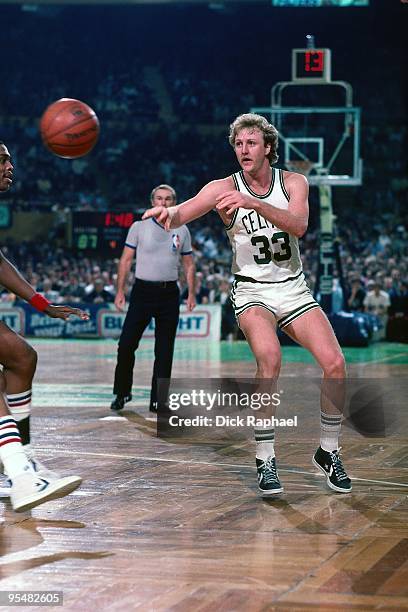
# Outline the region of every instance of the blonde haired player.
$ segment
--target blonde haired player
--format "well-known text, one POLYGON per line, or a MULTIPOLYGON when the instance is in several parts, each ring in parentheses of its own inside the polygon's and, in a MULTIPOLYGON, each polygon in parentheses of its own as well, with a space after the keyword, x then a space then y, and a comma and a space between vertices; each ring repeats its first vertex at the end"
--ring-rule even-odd
MULTIPOLYGON (((275 169, 270 165, 277 161, 278 132, 264 117, 254 114, 245 114, 237 117, 230 127, 229 141, 234 149, 241 170, 231 176, 210 182, 194 197, 172 209, 159 206, 145 212, 144 218, 155 216, 168 230, 189 222, 203 215, 215 207, 224 222, 232 247, 234 280, 231 295, 237 319, 255 357, 257 365, 256 378, 278 380, 281 364, 281 350, 277 335, 277 326, 313 354, 323 371, 324 382, 338 380, 340 384, 334 386, 336 398, 326 391, 334 385, 322 385, 321 404, 321 434, 320 445, 313 457, 313 463, 325 473, 330 488, 342 492, 349 492, 352 486, 340 459, 338 442, 341 421, 342 387, 341 382, 345 377, 345 361, 339 345, 327 318, 311 294, 304 278, 297 239, 306 232, 308 224, 308 180, 301 174, 275 169)), ((274 447, 274 429, 255 430, 257 471, 259 487, 263 495, 272 495, 283 491, 277 472, 274 447)))

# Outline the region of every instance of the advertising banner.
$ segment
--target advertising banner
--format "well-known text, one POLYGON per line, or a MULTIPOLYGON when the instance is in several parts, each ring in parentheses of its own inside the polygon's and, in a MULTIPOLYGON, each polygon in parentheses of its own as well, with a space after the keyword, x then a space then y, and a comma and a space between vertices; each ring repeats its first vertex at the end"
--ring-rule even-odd
MULTIPOLYGON (((180 318, 178 326, 177 337, 216 340, 220 340, 221 318, 221 308, 219 304, 214 304, 210 305, 197 305, 196 309, 192 312, 188 312, 185 306, 181 306, 180 313, 180 318)), ((126 314, 112 309, 101 309, 98 313, 98 336, 103 337, 119 338, 121 330, 126 314)), ((154 337, 154 320, 152 320, 148 326, 143 336, 145 339, 154 337)))
POLYGON ((72 304, 73 306, 81 308, 90 314, 90 319, 87 321, 82 321, 78 318, 72 317, 67 321, 51 318, 37 311, 24 302, 19 302, 17 307, 0 307, 0 320, 7 324, 12 330, 25 336, 50 338, 97 337, 97 314, 100 309, 106 306, 103 304, 72 304))
MULTIPOLYGON (((26 336, 50 338, 98 337, 111 338, 119 338, 126 313, 117 311, 113 305, 101 304, 77 304, 73 306, 81 308, 89 313, 90 319, 86 322, 72 316, 68 321, 51 318, 35 310, 29 305, 25 303, 19 303, 17 307, 0 306, 0 320, 7 324, 12 330, 26 336)), ((188 312, 185 306, 181 306, 177 337, 181 337, 212 340, 220 340, 221 318, 221 305, 215 305, 198 305, 193 312, 188 312)), ((154 320, 152 320, 142 338, 154 338, 154 320)))

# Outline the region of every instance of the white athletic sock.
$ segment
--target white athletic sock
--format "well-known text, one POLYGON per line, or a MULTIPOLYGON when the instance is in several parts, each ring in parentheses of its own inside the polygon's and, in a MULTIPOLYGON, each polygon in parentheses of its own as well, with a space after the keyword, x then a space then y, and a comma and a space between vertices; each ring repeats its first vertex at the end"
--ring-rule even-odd
POLYGON ((9 394, 7 395, 7 399, 11 415, 17 423, 22 443, 25 448, 30 442, 30 422, 31 402, 32 390, 30 389, 21 393, 9 394))
POLYGON ((30 463, 26 456, 22 445, 21 440, 15 420, 11 416, 0 417, 0 459, 3 464, 5 474, 11 478, 25 471, 33 471, 30 463))
POLYGON ((275 437, 274 428, 268 429, 254 429, 255 438, 256 444, 256 458, 265 461, 269 457, 275 457, 274 445, 274 441, 275 437))
POLYGON ((320 440, 320 445, 322 449, 328 452, 331 452, 339 449, 339 437, 341 429, 342 415, 327 414, 321 411, 321 418, 320 425, 321 429, 320 440))
POLYGON ((31 406, 32 390, 30 389, 20 393, 11 394, 7 394, 7 400, 9 407, 10 412, 14 419, 18 422, 30 416, 31 406))

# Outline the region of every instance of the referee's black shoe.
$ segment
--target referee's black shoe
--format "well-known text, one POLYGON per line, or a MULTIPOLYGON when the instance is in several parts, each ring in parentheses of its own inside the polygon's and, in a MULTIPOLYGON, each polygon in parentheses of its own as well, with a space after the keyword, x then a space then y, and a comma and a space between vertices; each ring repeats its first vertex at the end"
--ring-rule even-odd
POLYGON ((123 409, 124 408, 124 404, 132 400, 132 395, 130 394, 131 395, 123 396, 117 395, 116 397, 111 404, 110 408, 114 411, 119 411, 123 409))

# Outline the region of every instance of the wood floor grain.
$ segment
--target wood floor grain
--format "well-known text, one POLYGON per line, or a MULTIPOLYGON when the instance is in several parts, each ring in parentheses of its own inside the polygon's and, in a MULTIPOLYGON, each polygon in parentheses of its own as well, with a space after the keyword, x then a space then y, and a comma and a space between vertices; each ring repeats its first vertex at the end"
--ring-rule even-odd
MULTIPOLYGON (((38 342, 39 369, 34 390, 33 437, 37 455, 51 468, 67 474, 78 473, 85 479, 82 487, 68 497, 48 503, 24 515, 13 514, 8 501, 0 502, 0 591, 61 590, 64 595, 64 607, 47 609, 111 611, 236 612, 279 610, 408 610, 407 430, 396 406, 396 420, 382 436, 366 436, 351 427, 344 427, 342 439, 344 462, 353 480, 353 491, 348 496, 331 492, 310 461, 318 440, 318 410, 307 396, 298 408, 304 426, 296 433, 278 432, 276 448, 284 494, 267 501, 258 496, 254 460, 254 443, 243 436, 238 440, 206 439, 201 443, 184 443, 158 438, 155 424, 147 410, 152 348, 147 342, 137 361, 137 399, 117 416, 108 409, 116 350, 114 342, 38 342)), ((175 363, 174 376, 185 377, 248 375, 252 363, 210 358, 194 358, 194 346, 185 345, 175 363)), ((352 371, 353 375, 387 379, 407 373, 404 364, 368 364, 363 372, 361 362, 352 371)), ((293 363, 285 365, 282 380, 317 374, 312 364, 293 363)))

